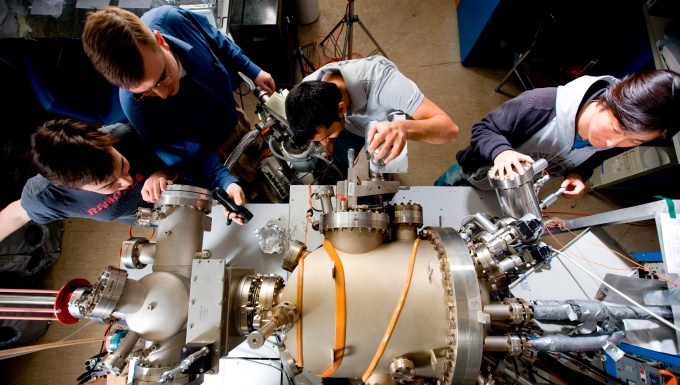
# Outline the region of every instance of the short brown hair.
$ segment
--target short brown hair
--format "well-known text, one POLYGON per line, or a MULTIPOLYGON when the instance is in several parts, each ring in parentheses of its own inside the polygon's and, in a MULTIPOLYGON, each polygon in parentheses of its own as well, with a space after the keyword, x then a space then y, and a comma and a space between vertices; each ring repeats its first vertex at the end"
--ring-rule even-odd
POLYGON ((161 50, 151 30, 135 14, 117 7, 110 6, 103 10, 90 13, 87 17, 82 37, 84 51, 97 71, 101 73, 109 82, 119 87, 128 89, 136 87, 143 81, 144 73, 144 65, 140 48, 145 47, 152 50, 161 50))
POLYGON ((69 119, 47 121, 31 135, 31 150, 33 164, 37 171, 50 181, 58 185, 68 188, 79 188, 86 184, 95 183, 103 183, 113 174, 115 161, 111 152, 112 146, 118 141, 116 136, 99 130, 92 124, 69 119))

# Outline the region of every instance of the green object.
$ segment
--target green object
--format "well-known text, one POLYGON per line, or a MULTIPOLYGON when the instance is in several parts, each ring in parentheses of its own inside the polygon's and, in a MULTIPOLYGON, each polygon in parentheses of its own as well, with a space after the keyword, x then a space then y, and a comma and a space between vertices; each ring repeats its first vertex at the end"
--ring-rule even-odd
POLYGON ((659 195, 654 197, 657 198, 665 200, 668 206, 670 218, 676 218, 676 214, 674 201, 671 199, 659 195))

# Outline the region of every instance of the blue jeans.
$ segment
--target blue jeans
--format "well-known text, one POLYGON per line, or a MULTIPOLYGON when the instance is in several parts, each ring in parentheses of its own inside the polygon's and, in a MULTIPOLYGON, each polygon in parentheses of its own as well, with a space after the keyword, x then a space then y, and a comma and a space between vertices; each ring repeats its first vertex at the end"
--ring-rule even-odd
POLYGON ((463 176, 462 172, 462 168, 459 164, 455 163, 447 169, 445 173, 440 176, 434 183, 435 186, 471 186, 468 180, 463 176))

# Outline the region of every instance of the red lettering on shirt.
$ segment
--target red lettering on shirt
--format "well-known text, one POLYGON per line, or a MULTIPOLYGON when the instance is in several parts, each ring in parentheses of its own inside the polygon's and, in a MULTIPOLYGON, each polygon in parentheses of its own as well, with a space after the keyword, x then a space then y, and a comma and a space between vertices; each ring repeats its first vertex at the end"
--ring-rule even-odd
POLYGON ((97 204, 96 206, 91 208, 87 210, 88 214, 91 216, 97 215, 106 209, 111 206, 130 191, 136 187, 140 182, 145 180, 146 178, 142 173, 136 173, 133 178, 133 183, 124 190, 119 190, 105 197, 102 203, 97 204))

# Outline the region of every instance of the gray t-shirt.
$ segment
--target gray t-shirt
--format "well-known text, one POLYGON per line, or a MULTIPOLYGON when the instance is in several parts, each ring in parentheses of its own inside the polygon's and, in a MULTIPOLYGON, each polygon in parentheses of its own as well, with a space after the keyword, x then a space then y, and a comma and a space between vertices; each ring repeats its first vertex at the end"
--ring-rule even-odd
POLYGON ((403 111, 409 115, 413 115, 424 99, 424 95, 413 81, 405 77, 391 61, 381 56, 371 56, 367 58, 335 62, 328 64, 306 77, 303 81, 317 80, 321 81, 331 72, 340 72, 347 86, 351 101, 345 116, 346 120, 345 129, 353 134, 365 137, 366 129, 370 121, 385 121, 390 113, 397 111, 403 111))

